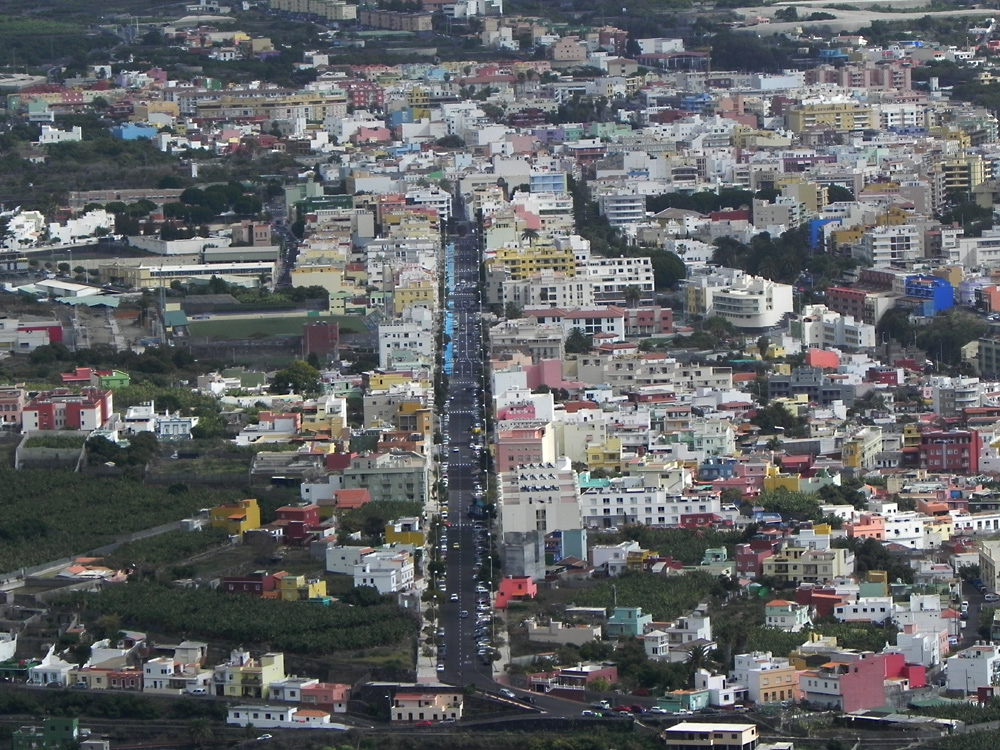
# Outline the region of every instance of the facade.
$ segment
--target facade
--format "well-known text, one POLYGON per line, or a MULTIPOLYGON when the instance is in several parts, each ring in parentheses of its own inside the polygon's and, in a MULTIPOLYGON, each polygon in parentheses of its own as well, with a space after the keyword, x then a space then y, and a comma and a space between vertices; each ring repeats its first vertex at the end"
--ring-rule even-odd
POLYGON ((423 721, 439 722, 446 719, 453 720, 462 719, 463 700, 460 693, 430 693, 406 692, 400 691, 393 696, 391 711, 391 722, 395 724, 423 721))
POLYGON ((772 627, 791 633, 798 632, 804 628, 811 625, 811 620, 808 606, 784 600, 777 599, 768 602, 765 608, 765 626, 772 627))
POLYGON ((724 318, 737 328, 750 330, 771 328, 780 324, 786 315, 793 312, 793 298, 791 286, 774 282, 761 277, 742 276, 728 286, 709 289, 710 295, 708 315, 717 315, 724 318))
POLYGON ((661 736, 668 750, 699 750, 710 748, 718 748, 722 750, 756 750, 759 740, 756 724, 722 723, 708 723, 684 721, 662 731, 661 736))
POLYGON ((730 682, 744 686, 747 691, 747 698, 758 705, 798 699, 798 672, 787 658, 773 658, 771 652, 753 652, 735 656, 734 667, 729 676, 730 682))
POLYGON ((1000 684, 1000 644, 980 642, 947 659, 947 686, 949 690, 960 691, 967 695, 976 695, 980 687, 988 687, 1000 684))
POLYGON ((110 417, 113 411, 113 398, 111 390, 87 387, 76 393, 69 389, 61 388, 41 393, 26 404, 22 410, 22 431, 55 430, 73 430, 92 431, 100 428, 110 417))
POLYGON ((547 534, 557 531, 577 529, 582 527, 577 473, 573 470, 568 459, 561 459, 557 463, 520 465, 512 471, 503 473, 499 485, 498 511, 502 533, 536 531, 547 534))

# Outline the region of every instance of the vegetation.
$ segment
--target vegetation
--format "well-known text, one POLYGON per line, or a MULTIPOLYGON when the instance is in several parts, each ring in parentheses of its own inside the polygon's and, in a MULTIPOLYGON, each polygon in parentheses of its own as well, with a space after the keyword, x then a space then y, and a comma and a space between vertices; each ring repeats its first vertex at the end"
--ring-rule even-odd
POLYGON ((5 487, 0 505, 0 571, 11 571, 74 554, 79 554, 114 541, 115 537, 181 518, 201 508, 238 500, 242 496, 236 491, 212 490, 173 494, 166 487, 148 486, 124 479, 100 479, 62 470, 17 470, 0 466, 0 485, 5 487))
POLYGON ((274 336, 293 336, 302 334, 302 328, 305 323, 328 322, 336 322, 340 327, 341 333, 361 333, 366 330, 363 318, 358 316, 325 316, 319 317, 259 317, 234 320, 221 319, 189 322, 188 328, 192 336, 198 338, 203 337, 215 340, 266 338, 274 336))
POLYGON ((925 326, 916 327, 910 322, 908 314, 900 310, 890 310, 882 317, 877 328, 878 334, 889 336, 904 344, 914 343, 925 351, 931 359, 949 365, 958 365, 961 361, 961 349, 967 344, 978 339, 987 332, 988 326, 982 319, 958 308, 953 308, 929 321, 925 326))
POLYGON ((991 731, 973 732, 965 734, 956 734, 935 739, 927 745, 935 750, 994 750, 1000 742, 1000 729, 991 731))
POLYGON ((696 532, 687 529, 671 528, 654 528, 641 524, 630 524, 623 527, 619 535, 622 540, 637 541, 642 548, 651 550, 660 555, 668 555, 686 565, 697 565, 702 561, 706 549, 725 547, 731 555, 735 544, 747 541, 757 532, 757 526, 752 524, 743 532, 727 532, 707 529, 696 532))
POLYGON ((104 558, 102 564, 115 568, 132 567, 141 572, 155 567, 180 561, 211 548, 229 542, 226 530, 208 527, 198 532, 184 531, 175 531, 123 544, 112 553, 104 558))
POLYGON ((225 705, 217 702, 186 698, 168 701, 157 701, 134 694, 117 691, 73 691, 47 692, 43 695, 19 691, 6 691, 0 694, 0 715, 45 715, 99 718, 113 720, 129 720, 184 719, 200 717, 221 720, 225 718, 225 705))
POLYGON ((642 607, 644 613, 651 614, 655 620, 669 620, 689 611, 707 597, 724 593, 724 589, 717 578, 707 573, 697 571, 678 576, 659 577, 627 571, 614 580, 602 581, 595 587, 582 590, 575 595, 575 603, 580 606, 603 606, 611 608, 616 600, 619 606, 642 607))
POLYGON ((378 539, 383 535, 385 526, 388 522, 399 518, 417 516, 421 515, 423 507, 419 501, 371 501, 358 508, 341 512, 338 521, 338 532, 342 541, 352 534, 360 532, 362 536, 368 539, 378 539))
POLYGON ((306 602, 292 602, 226 594, 218 591, 199 589, 180 589, 149 582, 142 582, 107 588, 100 592, 74 595, 68 602, 78 609, 94 616, 114 614, 127 626, 147 629, 177 637, 197 637, 247 645, 254 644, 261 648, 313 655, 394 644, 418 631, 416 619, 393 604, 358 607, 339 605, 328 607, 306 602))
POLYGON ((971 703, 963 701, 956 701, 945 704, 926 706, 914 709, 915 713, 937 718, 954 719, 970 724, 1000 721, 1000 699, 995 698, 982 706, 976 703, 971 703))
POLYGON ((86 438, 82 435, 72 434, 65 435, 42 435, 30 437, 25 441, 25 448, 69 449, 79 449, 83 447, 86 438))

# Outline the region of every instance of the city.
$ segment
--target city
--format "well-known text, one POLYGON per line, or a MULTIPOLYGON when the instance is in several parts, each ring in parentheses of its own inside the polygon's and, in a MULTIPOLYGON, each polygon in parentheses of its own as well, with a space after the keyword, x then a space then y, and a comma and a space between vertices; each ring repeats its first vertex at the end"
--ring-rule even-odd
POLYGON ((640 1, 630 6, 520 0, 252 0, 154 6, 127 0, 96 9, 72 0, 50 11, 14 0, 0 14, 0 660, 0 740, 15 750, 123 750, 270 745, 313 748, 764 749, 976 750, 1000 743, 1000 78, 994 10, 956 2, 709 4, 640 1))

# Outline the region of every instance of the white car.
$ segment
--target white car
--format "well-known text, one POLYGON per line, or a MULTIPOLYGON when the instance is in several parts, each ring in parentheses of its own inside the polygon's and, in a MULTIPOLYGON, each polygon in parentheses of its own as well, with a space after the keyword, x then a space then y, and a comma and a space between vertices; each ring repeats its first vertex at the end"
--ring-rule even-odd
POLYGON ((996 602, 1000 601, 1000 595, 990 592, 992 593, 987 593, 984 597, 984 602, 996 602))
POLYGON ((516 699, 516 694, 512 691, 505 688, 499 689, 499 694, 504 697, 511 699, 516 699))

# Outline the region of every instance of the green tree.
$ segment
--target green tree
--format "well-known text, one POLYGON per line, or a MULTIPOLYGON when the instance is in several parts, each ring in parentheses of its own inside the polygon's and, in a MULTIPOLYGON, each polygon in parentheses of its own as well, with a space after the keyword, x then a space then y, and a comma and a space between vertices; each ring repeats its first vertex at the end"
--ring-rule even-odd
POLYGON ((539 231, 534 228, 525 228, 522 233, 520 238, 522 242, 528 242, 530 246, 533 246, 535 242, 539 239, 539 231))
POLYGON ((593 348, 593 337, 588 335, 580 328, 574 327, 567 336, 565 343, 565 350, 567 354, 582 354, 589 353, 593 348))
POLYGON ((277 371, 271 385, 271 392, 281 394, 291 393, 306 394, 312 394, 319 391, 319 371, 303 360, 296 360, 284 369, 277 371))
POLYGON ((214 737, 214 733, 210 722, 207 718, 199 717, 191 720, 188 724, 187 731, 188 738, 195 747, 201 748, 211 743, 214 737))
POLYGON ((506 302, 504 309, 504 317, 509 320, 520 319, 523 315, 523 311, 521 307, 514 302, 506 302))

